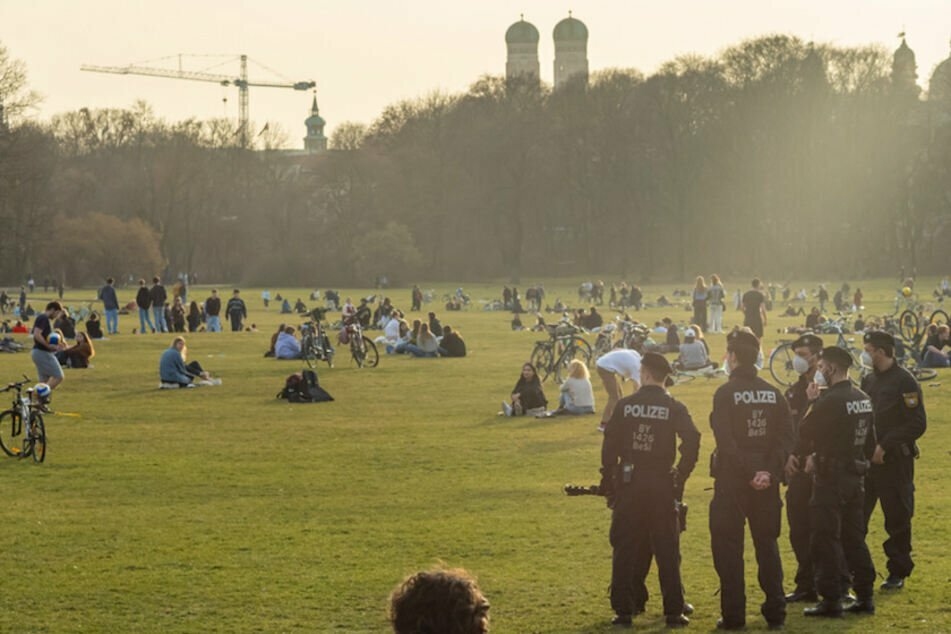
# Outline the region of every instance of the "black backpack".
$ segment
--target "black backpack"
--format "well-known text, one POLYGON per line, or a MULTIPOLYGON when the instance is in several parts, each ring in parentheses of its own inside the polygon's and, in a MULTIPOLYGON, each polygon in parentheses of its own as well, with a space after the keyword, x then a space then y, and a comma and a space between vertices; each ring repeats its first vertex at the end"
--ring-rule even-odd
POLYGON ((284 390, 277 394, 277 398, 281 398, 296 403, 334 401, 333 397, 320 386, 318 380, 316 372, 310 369, 306 369, 301 372, 290 375, 286 378, 284 390))

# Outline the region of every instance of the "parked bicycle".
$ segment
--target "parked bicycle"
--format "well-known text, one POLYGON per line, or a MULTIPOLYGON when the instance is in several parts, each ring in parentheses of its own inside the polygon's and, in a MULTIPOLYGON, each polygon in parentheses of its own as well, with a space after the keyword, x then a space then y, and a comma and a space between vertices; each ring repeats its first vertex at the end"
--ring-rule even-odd
POLYGON ((315 368, 319 361, 324 361, 332 368, 335 351, 322 323, 327 310, 318 308, 311 311, 311 320, 301 325, 301 349, 302 357, 310 368, 315 368))
POLYGON ((644 354, 644 344, 650 333, 648 327, 633 320, 625 315, 617 317, 615 322, 605 324, 599 333, 593 349, 593 358, 596 359, 614 349, 622 348, 636 350, 639 354, 644 354))
POLYGON ((942 325, 950 323, 948 313, 941 309, 932 311, 928 320, 924 319, 924 313, 910 310, 903 311, 898 318, 897 325, 897 334, 907 341, 913 340, 924 333, 924 332, 930 324, 942 325))
MULTIPOLYGON (((937 377, 937 370, 930 368, 922 368, 921 364, 926 350, 927 338, 927 329, 923 328, 913 333, 911 337, 905 337, 900 323, 886 317, 885 324, 885 330, 894 336, 896 342, 895 353, 896 362, 908 370, 920 382, 932 380, 937 377)), ((945 311, 935 311, 935 313, 942 313, 945 311)), ((939 321, 933 323, 948 323, 939 321)))
POLYGON ((549 336, 548 340, 536 342, 530 358, 531 362, 535 367, 539 374, 541 381, 547 380, 548 376, 554 374, 556 379, 560 384, 567 376, 567 368, 572 360, 578 359, 587 365, 591 364, 592 356, 591 345, 580 336, 581 330, 569 323, 562 322, 555 325, 546 326, 549 336))
POLYGON ((378 366, 379 356, 375 343, 363 334, 363 329, 358 319, 347 318, 344 322, 343 326, 344 330, 344 342, 349 344, 352 358, 359 368, 367 367, 372 368, 378 366))
MULTIPOLYGON (((769 357, 768 364, 769 370, 775 381, 784 386, 791 386, 800 378, 793 366, 793 359, 795 355, 792 346, 794 339, 780 340, 779 345, 773 350, 769 357)), ((861 365, 861 356, 862 350, 854 345, 854 337, 846 337, 847 325, 844 316, 840 315, 837 319, 826 322, 822 325, 821 331, 817 333, 821 335, 836 334, 836 340, 834 345, 847 351, 853 357, 853 367, 868 371, 861 365)))
POLYGON ((9 456, 23 458, 31 456, 36 464, 45 461, 47 440, 45 432, 45 426, 42 413, 47 410, 36 396, 34 387, 23 389, 24 385, 32 381, 24 375, 24 381, 11 383, 1 391, 7 392, 12 390, 16 392, 10 409, 0 413, 0 449, 9 456))

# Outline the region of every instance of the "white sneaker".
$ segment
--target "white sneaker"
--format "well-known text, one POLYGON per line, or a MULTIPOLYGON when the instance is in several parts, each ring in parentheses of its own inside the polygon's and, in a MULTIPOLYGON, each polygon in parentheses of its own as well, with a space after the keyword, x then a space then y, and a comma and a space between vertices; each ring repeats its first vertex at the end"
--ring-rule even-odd
POLYGON ((597 431, 603 433, 604 433, 605 429, 605 425, 602 423, 597 427, 597 431))
POLYGON ((512 416, 513 410, 512 406, 509 404, 503 401, 502 404, 502 410, 505 416, 512 416))

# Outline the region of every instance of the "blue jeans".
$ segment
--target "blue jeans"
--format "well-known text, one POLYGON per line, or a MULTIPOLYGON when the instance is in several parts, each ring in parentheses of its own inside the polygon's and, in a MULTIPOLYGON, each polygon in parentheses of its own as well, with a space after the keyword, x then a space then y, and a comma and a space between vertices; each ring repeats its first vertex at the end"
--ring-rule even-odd
POLYGON ((160 307, 153 306, 152 310, 155 328, 156 331, 161 332, 169 332, 169 328, 165 318, 165 310, 164 306, 158 306, 160 307))
POLYGON ((927 368, 945 368, 951 366, 951 362, 948 356, 942 353, 936 353, 929 349, 925 354, 921 364, 922 367, 927 368))
POLYGON ((210 316, 206 316, 206 328, 208 332, 221 332, 221 324, 220 317, 216 315, 212 316, 208 315, 210 316))
POLYGON ((593 406, 577 406, 570 402, 566 393, 561 393, 558 405, 570 414, 576 415, 591 414, 595 413, 595 410, 593 406))
POLYGON ((437 352, 427 352, 423 351, 420 347, 413 344, 407 344, 405 351, 415 357, 421 357, 434 358, 438 357, 437 352))
POLYGON ((107 333, 110 334, 118 334, 118 309, 105 309, 104 311, 106 319, 107 333))
POLYGON ((149 313, 149 309, 145 308, 140 308, 138 309, 140 321, 140 333, 146 333, 146 324, 148 324, 149 330, 154 331, 155 329, 152 323, 149 313))

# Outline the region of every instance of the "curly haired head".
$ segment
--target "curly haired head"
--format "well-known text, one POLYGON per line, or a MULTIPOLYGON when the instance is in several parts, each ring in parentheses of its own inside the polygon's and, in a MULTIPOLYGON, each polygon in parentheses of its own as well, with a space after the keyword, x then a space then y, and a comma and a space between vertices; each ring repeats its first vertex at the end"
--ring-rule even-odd
POLYGON ((488 632, 488 614, 489 604, 480 590, 475 580, 467 571, 460 569, 436 569, 429 571, 419 572, 408 577, 394 590, 390 598, 390 618, 395 634, 484 634, 488 632))

